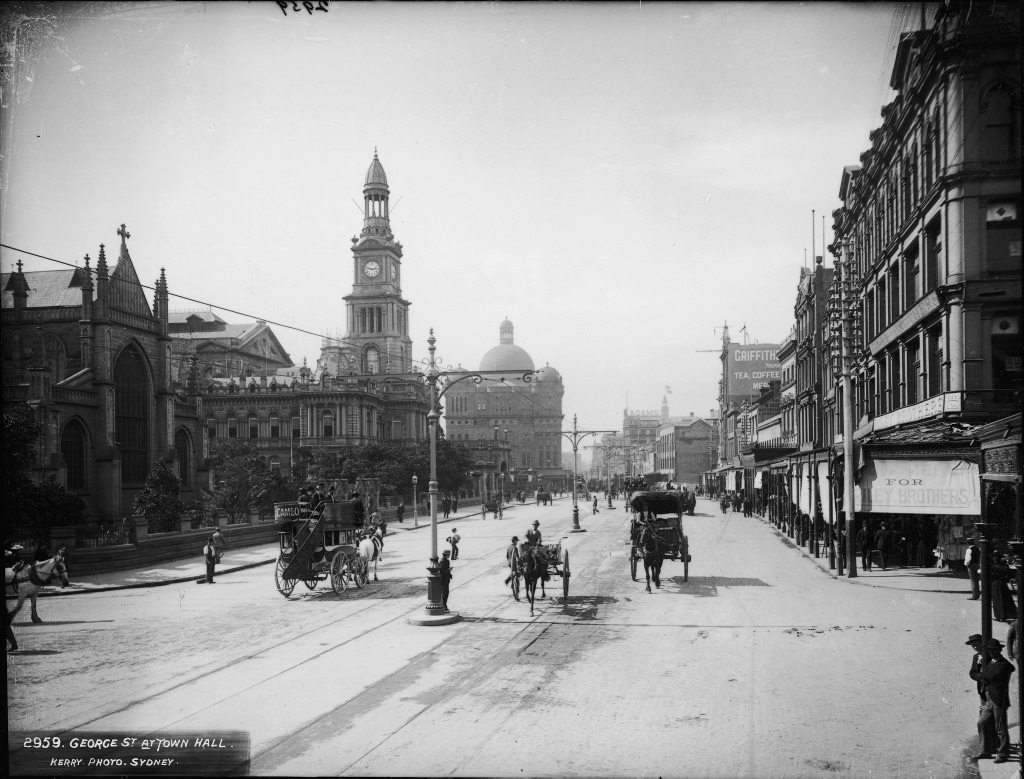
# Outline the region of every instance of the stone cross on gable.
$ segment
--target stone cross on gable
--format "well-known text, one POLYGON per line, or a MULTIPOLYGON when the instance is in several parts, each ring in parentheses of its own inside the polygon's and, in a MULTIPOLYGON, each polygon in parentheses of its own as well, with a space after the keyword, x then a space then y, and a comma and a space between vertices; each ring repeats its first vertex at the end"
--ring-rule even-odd
POLYGON ((124 223, 120 227, 115 233, 120 236, 122 240, 122 246, 125 246, 126 239, 130 238, 130 233, 128 232, 124 223))

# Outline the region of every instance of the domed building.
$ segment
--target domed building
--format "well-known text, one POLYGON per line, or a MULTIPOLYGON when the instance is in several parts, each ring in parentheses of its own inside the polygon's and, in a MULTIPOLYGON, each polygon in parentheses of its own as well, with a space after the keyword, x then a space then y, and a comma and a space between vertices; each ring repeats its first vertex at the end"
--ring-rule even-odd
POLYGON ((549 364, 538 368, 528 352, 514 343, 514 326, 507 318, 499 327, 499 343, 484 354, 479 366, 481 372, 501 371, 507 375, 487 375, 479 385, 470 380, 457 383, 446 393, 446 434, 448 439, 467 444, 473 452, 488 495, 501 488, 506 491, 533 490, 539 481, 546 481, 553 487, 564 487, 571 479, 571 473, 562 468, 561 446, 563 382, 561 374, 549 364), (532 375, 531 382, 513 381, 528 373, 532 375))

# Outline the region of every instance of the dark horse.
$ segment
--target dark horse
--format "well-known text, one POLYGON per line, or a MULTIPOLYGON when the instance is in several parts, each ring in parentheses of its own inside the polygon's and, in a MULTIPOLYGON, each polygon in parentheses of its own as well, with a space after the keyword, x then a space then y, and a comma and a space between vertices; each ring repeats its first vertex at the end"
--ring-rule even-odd
POLYGON ((534 617, 534 609, 535 595, 538 581, 541 581, 542 597, 546 597, 543 586, 550 578, 546 554, 540 545, 535 546, 525 545, 521 549, 519 558, 521 575, 523 575, 527 597, 530 604, 530 614, 534 617))
POLYGON ((665 553, 666 544, 655 529, 648 522, 643 522, 639 530, 638 545, 642 550, 645 573, 647 581, 646 591, 651 592, 651 581, 653 580, 656 587, 660 589, 660 575, 665 553))

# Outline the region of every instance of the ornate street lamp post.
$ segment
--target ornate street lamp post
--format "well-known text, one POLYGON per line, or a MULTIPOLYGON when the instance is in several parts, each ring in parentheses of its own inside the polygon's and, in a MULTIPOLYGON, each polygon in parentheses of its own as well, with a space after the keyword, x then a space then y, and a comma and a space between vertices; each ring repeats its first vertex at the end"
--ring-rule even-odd
POLYGON ((588 436, 595 436, 602 433, 616 435, 618 431, 610 430, 596 430, 582 431, 577 428, 577 416, 574 414, 572 431, 558 431, 561 435, 571 442, 573 453, 573 482, 572 486, 573 502, 573 526, 570 533, 586 532, 579 526, 577 459, 577 455, 579 442, 588 436))
POLYGON ((413 494, 413 509, 414 527, 418 527, 418 510, 417 491, 418 477, 415 475, 412 476, 413 494))
MULTIPOLYGON (((411 624, 422 625, 443 625, 458 621, 462 618, 456 613, 446 613, 441 597, 442 583, 439 568, 437 522, 438 496, 437 467, 437 439, 441 411, 440 398, 455 384, 468 379, 480 384, 489 376, 502 377, 493 379, 505 384, 510 371, 486 371, 468 372, 461 368, 440 369, 435 347, 436 341, 432 328, 428 337, 429 351, 425 373, 412 376, 425 380, 427 386, 429 410, 427 415, 430 458, 430 472, 429 493, 431 528, 431 554, 429 558, 426 615, 408 618, 411 624)), ((529 383, 536 371, 525 371, 518 379, 529 383)))

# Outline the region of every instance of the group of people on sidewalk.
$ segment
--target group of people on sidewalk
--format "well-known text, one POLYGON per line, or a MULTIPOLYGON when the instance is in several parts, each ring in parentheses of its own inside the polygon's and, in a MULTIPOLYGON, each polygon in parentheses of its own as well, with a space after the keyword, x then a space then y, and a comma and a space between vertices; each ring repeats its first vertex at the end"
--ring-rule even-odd
MULTIPOLYGON (((1007 714, 1010 707, 1010 680, 1016 668, 1001 654, 1005 644, 992 637, 983 643, 981 634, 972 634, 965 643, 974 651, 969 675, 975 681, 980 701, 979 713, 977 725, 981 750, 973 759, 993 759, 995 763, 1004 763, 1010 759, 1010 740, 1007 714)), ((1020 664, 1020 642, 1013 631, 1010 637, 1009 653, 1020 664)))

